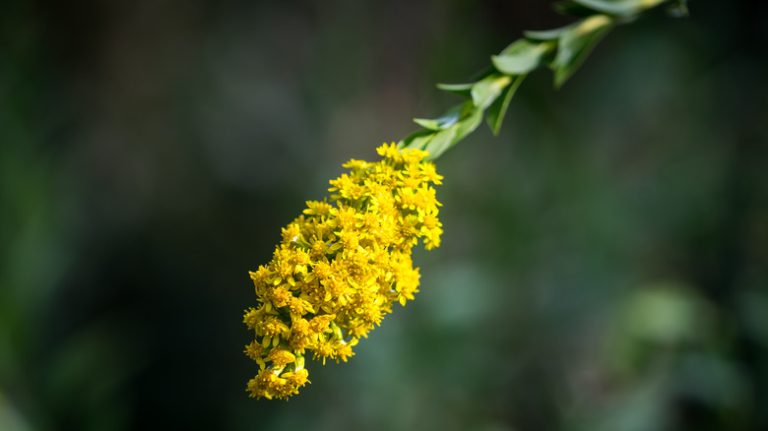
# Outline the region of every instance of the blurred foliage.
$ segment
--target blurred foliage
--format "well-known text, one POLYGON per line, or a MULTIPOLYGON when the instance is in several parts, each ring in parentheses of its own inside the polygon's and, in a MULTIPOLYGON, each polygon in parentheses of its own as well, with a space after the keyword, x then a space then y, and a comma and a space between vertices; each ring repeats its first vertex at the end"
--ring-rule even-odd
POLYGON ((691 2, 689 18, 674 21, 655 14, 614 31, 561 90, 554 92, 547 74, 530 75, 508 107, 507 123, 497 138, 482 130, 441 158, 444 245, 438 252, 415 256, 423 272, 421 294, 374 332, 348 365, 320 367, 304 393, 290 402, 253 402, 241 386, 254 369, 240 351, 249 338, 239 319, 253 295, 246 271, 267 260, 284 224, 309 200, 322 196, 339 163, 352 157, 369 158, 378 144, 407 134, 409 117, 448 106, 454 96, 433 91, 433 82, 454 82, 471 75, 525 29, 562 27, 570 22, 552 13, 549 3, 529 1, 296 1, 34 2, 7 0, 0 25, 0 430, 222 429, 649 430, 753 430, 768 428, 768 166, 767 10, 764 2, 691 2))

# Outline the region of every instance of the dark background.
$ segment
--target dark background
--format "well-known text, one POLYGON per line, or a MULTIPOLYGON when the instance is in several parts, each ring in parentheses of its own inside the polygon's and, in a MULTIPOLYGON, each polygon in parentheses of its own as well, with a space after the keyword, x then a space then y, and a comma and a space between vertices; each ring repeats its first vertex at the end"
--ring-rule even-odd
POLYGON ((305 200, 321 198, 341 163, 352 157, 373 159, 376 145, 401 138, 416 127, 408 119, 438 114, 457 100, 434 89, 434 82, 464 82, 525 29, 544 29, 570 22, 541 1, 201 1, 3 1, 0 14, 0 430, 242 429, 489 430, 768 430, 768 19, 765 2, 693 1, 687 20, 655 14, 612 32, 562 90, 552 90, 550 73, 541 70, 522 85, 500 137, 479 131, 438 160, 446 182, 437 192, 443 204, 444 246, 415 256, 424 276, 418 300, 388 317, 346 365, 309 363, 312 383, 289 402, 248 400, 243 386, 258 368, 241 353, 250 336, 241 322, 242 311, 256 301, 246 272, 269 260, 281 228, 301 211, 305 200))

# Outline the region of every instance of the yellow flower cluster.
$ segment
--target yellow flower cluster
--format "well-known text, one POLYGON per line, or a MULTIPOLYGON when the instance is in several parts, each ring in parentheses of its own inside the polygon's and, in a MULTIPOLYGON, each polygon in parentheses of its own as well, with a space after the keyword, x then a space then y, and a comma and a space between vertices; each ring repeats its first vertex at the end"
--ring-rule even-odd
POLYGON ((420 275, 411 258, 412 249, 421 239, 426 249, 439 247, 442 226, 438 218, 438 203, 433 185, 440 184, 442 179, 431 162, 425 162, 426 152, 412 149, 400 150, 393 144, 385 144, 376 150, 384 158, 377 162, 352 160, 343 165, 349 172, 330 182, 330 201, 308 201, 304 213, 282 230, 282 243, 276 248, 272 261, 250 274, 255 286, 258 305, 245 311, 244 324, 255 333, 255 340, 245 347, 245 354, 259 364, 260 372, 246 384, 251 397, 288 398, 308 382, 308 372, 304 367, 304 356, 309 352, 325 363, 326 359, 345 361, 354 354, 353 347, 389 314, 395 301, 404 306, 418 290, 420 275))

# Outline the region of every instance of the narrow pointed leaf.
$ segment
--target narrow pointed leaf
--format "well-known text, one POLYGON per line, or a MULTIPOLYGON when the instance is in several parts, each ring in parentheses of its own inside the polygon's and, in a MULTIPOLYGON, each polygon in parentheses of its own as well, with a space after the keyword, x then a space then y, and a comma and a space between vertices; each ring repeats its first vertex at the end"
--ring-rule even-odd
POLYGON ((452 84, 438 83, 437 88, 441 90, 457 94, 468 97, 471 95, 471 91, 472 87, 475 83, 452 84))
POLYGON ((464 104, 460 104, 453 107, 441 116, 435 119, 427 119, 417 118, 412 120, 417 124, 427 129, 436 131, 445 129, 457 123, 462 116, 464 104))
POLYGON ((423 149, 426 144, 436 132, 429 130, 420 130, 411 134, 401 141, 400 141, 398 145, 400 148, 423 149))
POLYGON ((503 75, 493 74, 474 84, 471 91, 472 100, 477 107, 481 109, 485 109, 493 103, 499 96, 503 90, 511 81, 511 77, 503 75))
POLYGON ((659 5, 668 0, 571 0, 571 1, 594 11, 613 15, 624 16, 628 16, 636 14, 659 5))
POLYGON ((425 148, 429 153, 429 158, 434 159, 438 157, 465 137, 476 129, 482 121, 483 115, 483 110, 475 107, 471 101, 467 101, 462 107, 462 119, 452 126, 437 133, 426 143, 425 148))
POLYGON ((513 97, 526 75, 520 75, 515 77, 511 85, 505 89, 503 96, 496 101, 488 110, 486 119, 490 128, 494 135, 498 135, 499 133, 508 108, 513 97))
POLYGON ((497 69, 505 74, 512 75, 526 74, 539 66, 545 56, 555 45, 551 42, 531 42, 525 39, 520 39, 509 46, 498 55, 492 57, 492 62, 497 69))
POLYGON ((426 129, 432 130, 435 131, 440 130, 439 124, 437 120, 432 119, 414 118, 413 121, 418 125, 426 129))
POLYGON ((561 33, 567 30, 570 26, 553 29, 549 30, 533 31, 524 31, 524 35, 527 39, 535 41, 551 41, 556 40, 560 37, 561 33))
POLYGON ((455 124, 454 126, 436 133, 434 135, 426 144, 425 149, 429 154, 429 158, 433 159, 438 157, 449 148, 454 141, 454 137, 456 136, 457 128, 455 124))
POLYGON ((476 130, 478 126, 482 123, 483 115, 484 111, 480 109, 474 108, 464 120, 456 125, 457 129, 457 133, 452 144, 455 145, 459 141, 469 134, 476 130))
POLYGON ((555 72, 555 83, 556 87, 560 87, 573 73, 578 68, 588 55, 592 49, 613 25, 613 21, 608 15, 595 15, 581 21, 562 32, 558 40, 558 51, 551 65, 555 72))

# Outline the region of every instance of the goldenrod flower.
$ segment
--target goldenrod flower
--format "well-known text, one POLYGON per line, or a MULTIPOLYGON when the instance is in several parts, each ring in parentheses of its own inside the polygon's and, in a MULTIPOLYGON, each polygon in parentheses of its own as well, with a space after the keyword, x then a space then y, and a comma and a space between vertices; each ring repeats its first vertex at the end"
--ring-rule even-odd
POLYGON ((250 273, 257 298, 257 306, 246 311, 243 321, 255 334, 255 340, 246 346, 245 354, 260 365, 259 374, 248 382, 247 389, 251 397, 286 398, 294 394, 309 381, 303 358, 308 352, 325 363, 326 359, 345 361, 354 354, 353 347, 391 311, 394 301, 404 306, 418 290, 420 271, 412 265, 411 250, 421 240, 427 250, 439 246, 443 227, 437 216, 439 206, 433 185, 440 184, 442 179, 431 162, 424 161, 427 152, 413 149, 400 150, 394 143, 376 149, 383 159, 377 162, 352 160, 343 165, 349 172, 330 182, 331 199, 324 201, 308 201, 304 213, 282 230, 282 242, 276 248, 271 262, 250 273))

